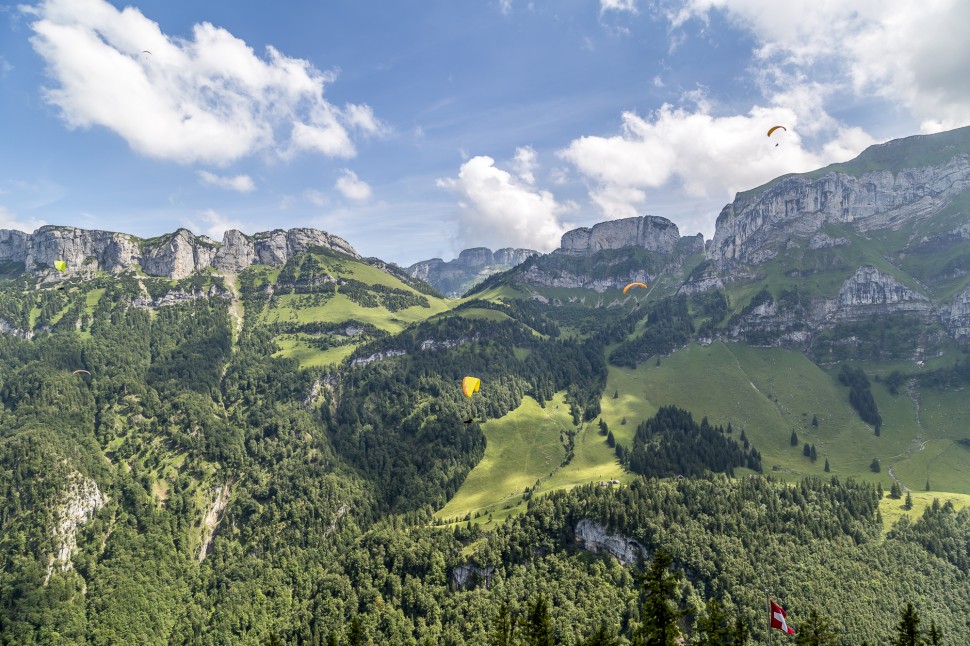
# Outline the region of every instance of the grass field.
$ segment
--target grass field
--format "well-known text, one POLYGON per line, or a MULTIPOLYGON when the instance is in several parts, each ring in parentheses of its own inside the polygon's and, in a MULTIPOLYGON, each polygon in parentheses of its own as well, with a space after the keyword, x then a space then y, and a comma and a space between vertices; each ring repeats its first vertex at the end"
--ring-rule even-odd
POLYGON ((933 489, 970 494, 970 461, 959 451, 970 451, 954 442, 958 434, 951 421, 970 407, 954 393, 925 393, 922 417, 927 448, 911 454, 907 451, 919 432, 913 402, 904 391, 894 397, 880 384, 873 383, 872 391, 885 422, 879 438, 848 404, 847 389, 801 354, 777 348, 755 348, 739 344, 714 344, 708 347, 690 346, 656 362, 648 360, 635 370, 611 367, 601 412, 619 442, 630 446, 636 425, 654 414, 661 405, 674 404, 692 412, 697 419, 706 415, 713 424, 732 423, 737 432, 742 429, 762 454, 765 472, 777 466, 781 477, 822 476, 825 457, 830 460, 831 474, 880 482, 886 487, 892 485, 887 470, 892 463, 898 476, 913 489, 924 489, 928 469, 933 489), (815 444, 819 460, 813 464, 801 454, 803 443, 815 444), (868 469, 874 456, 879 458, 884 468, 878 476, 868 469), (798 434, 799 446, 791 447, 789 441, 792 429, 798 434), (815 430, 809 425, 813 415, 818 415, 819 425, 815 430))
POLYGON ((895 523, 905 516, 914 521, 921 517, 927 507, 931 505, 934 499, 938 499, 942 505, 950 500, 957 510, 970 506, 970 495, 945 492, 915 492, 911 493, 913 505, 911 510, 903 509, 906 501, 905 495, 899 499, 893 499, 886 495, 880 502, 880 510, 883 520, 884 533, 889 531, 895 523))
POLYGON ((462 486, 451 500, 435 514, 437 518, 461 520, 467 514, 482 513, 482 517, 471 522, 489 524, 486 514, 492 513, 492 522, 497 523, 510 516, 524 511, 523 490, 540 482, 533 495, 541 495, 557 489, 567 489, 580 484, 615 478, 627 483, 634 478, 622 470, 613 451, 598 432, 596 423, 586 423, 574 438, 574 457, 567 466, 559 467, 566 451, 561 439, 563 432, 574 428, 563 393, 558 393, 543 409, 533 398, 526 397, 520 406, 502 418, 488 421, 483 427, 487 442, 485 457, 469 474, 462 486))

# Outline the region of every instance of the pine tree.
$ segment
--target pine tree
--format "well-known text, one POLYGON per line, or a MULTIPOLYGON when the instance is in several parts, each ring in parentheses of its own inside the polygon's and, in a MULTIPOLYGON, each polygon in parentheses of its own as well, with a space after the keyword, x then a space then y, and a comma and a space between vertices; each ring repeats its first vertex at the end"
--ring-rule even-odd
POLYGON ((826 458, 824 466, 824 472, 830 472, 830 466, 828 458, 826 458))
POLYGON ((351 622, 348 640, 348 646, 364 646, 362 627, 360 621, 356 616, 351 622))
POLYGON ((911 494, 910 492, 907 492, 905 501, 904 508, 908 510, 912 509, 913 505, 911 494))
POLYGON ((811 448, 809 444, 805 442, 803 449, 803 456, 808 457, 810 457, 811 453, 811 448))
POLYGON ((902 492, 898 482, 894 481, 891 487, 890 494, 890 498, 894 499, 898 499, 902 497, 902 492))
POLYGON ((738 613, 735 622, 732 634, 732 639, 731 646, 745 646, 748 644, 750 636, 750 629, 740 613, 738 613))
POLYGON ((615 390, 613 394, 613 399, 617 399, 618 397, 618 390, 615 390))
POLYGON ((790 442, 793 447, 797 446, 799 442, 797 434, 794 429, 792 432, 790 439, 790 442))
POLYGON ((801 622, 795 640, 796 646, 837 646, 837 636, 830 626, 826 618, 819 615, 816 609, 812 608, 806 621, 801 622))
POLYGON ((897 626, 897 633, 892 646, 921 646, 920 632, 919 627, 920 620, 917 612, 910 601, 902 612, 901 620, 897 626))
POLYGON ((931 620, 931 626, 929 631, 928 631, 926 640, 929 646, 940 646, 943 642, 943 636, 941 631, 936 627, 935 620, 931 620))
POLYGON ((596 631, 585 640, 581 642, 581 646, 618 646, 619 642, 614 632, 607 625, 605 621, 601 621, 596 631))
POLYGON ((811 446, 810 453, 810 458, 813 463, 817 461, 817 454, 815 445, 814 444, 811 446))
POLYGON ((499 607, 495 617, 492 623, 492 630, 490 642, 490 646, 513 646, 515 638, 515 621, 511 613, 508 603, 502 602, 499 607))
POLYGON ((611 431, 608 431, 607 436, 607 443, 611 448, 616 446, 615 438, 614 437, 611 431))
POLYGON ((818 428, 818 422, 817 415, 813 415, 813 417, 811 423, 812 427, 817 428, 818 428))
POLYGON ((881 466, 880 462, 878 458, 874 458, 870 465, 870 469, 875 473, 879 473, 881 470, 881 466))
POLYGON ((548 599, 541 594, 536 599, 527 605, 527 615, 524 622, 523 631, 523 646, 555 646, 555 641, 551 621, 548 599))
POLYGON ((732 632, 729 617, 717 599, 712 597, 707 602, 704 616, 698 620, 696 628, 699 637, 695 643, 699 646, 729 646, 732 641, 732 632))
POLYGON ((324 646, 339 646, 339 643, 334 633, 329 633, 326 641, 324 646))
POLYGON ((675 646, 678 634, 677 621, 684 615, 684 611, 677 609, 675 603, 677 575, 671 572, 672 556, 661 547, 656 552, 650 568, 645 576, 642 589, 646 596, 641 612, 642 623, 635 632, 631 643, 635 646, 675 646))

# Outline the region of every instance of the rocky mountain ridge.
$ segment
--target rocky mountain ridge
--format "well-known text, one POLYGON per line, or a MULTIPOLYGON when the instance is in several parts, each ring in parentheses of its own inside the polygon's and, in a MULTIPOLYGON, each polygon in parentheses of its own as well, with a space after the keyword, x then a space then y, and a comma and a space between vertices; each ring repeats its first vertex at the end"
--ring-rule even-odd
POLYGON ((534 250, 521 248, 503 248, 493 252, 484 246, 462 250, 456 259, 447 262, 439 258, 434 258, 413 264, 403 270, 410 276, 427 282, 439 291, 449 296, 457 297, 489 276, 513 268, 531 257, 540 253, 534 250))
POLYGON ((0 262, 22 263, 28 272, 46 278, 59 276, 53 265, 54 260, 65 260, 66 266, 65 275, 90 274, 96 271, 121 272, 139 268, 149 275, 177 279, 185 278, 195 272, 211 267, 223 272, 238 273, 255 262, 280 267, 292 256, 318 246, 358 258, 359 254, 348 242, 337 236, 318 230, 306 228, 267 231, 248 236, 237 230, 226 231, 220 244, 203 235, 196 236, 183 227, 170 234, 147 240, 129 234, 62 226, 44 226, 29 234, 14 230, 0 230, 0 262))

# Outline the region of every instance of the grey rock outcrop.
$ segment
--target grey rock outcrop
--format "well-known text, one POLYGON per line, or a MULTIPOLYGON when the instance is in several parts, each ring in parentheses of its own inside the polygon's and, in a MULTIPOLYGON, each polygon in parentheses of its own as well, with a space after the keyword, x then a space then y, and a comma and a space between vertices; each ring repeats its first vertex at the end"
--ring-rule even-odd
POLYGON ((425 281, 442 293, 451 297, 458 297, 491 275, 513 268, 539 252, 530 249, 512 248, 504 248, 493 252, 484 246, 462 250, 456 259, 446 262, 439 258, 435 258, 418 262, 403 270, 410 276, 425 281))
POLYGON ((108 502, 108 498, 99 488, 94 480, 83 477, 79 472, 72 472, 68 478, 68 485, 63 495, 63 501, 55 510, 52 531, 55 553, 50 557, 45 580, 45 586, 56 567, 65 572, 73 569, 72 556, 77 547, 77 532, 80 527, 108 502))
POLYGON ((879 308, 880 312, 891 313, 906 311, 928 311, 931 307, 925 297, 902 284, 892 276, 870 266, 865 266, 858 269, 841 287, 837 299, 837 305, 841 311, 847 313, 847 319, 859 315, 859 308, 866 308, 870 314, 873 307, 879 308))
POLYGON ((340 237, 318 230, 303 228, 258 233, 251 237, 234 230, 226 231, 221 245, 205 236, 196 236, 184 228, 148 241, 129 234, 60 226, 43 226, 31 234, 9 230, 0 230, 0 260, 23 263, 27 271, 47 279, 97 271, 120 272, 141 268, 146 274, 174 279, 183 278, 211 266, 223 272, 236 273, 257 262, 277 266, 281 265, 294 255, 318 246, 360 259, 351 245, 340 237), (67 267, 63 275, 52 267, 55 260, 64 260, 67 267))
POLYGON ((584 227, 567 232, 562 236, 560 248, 558 252, 571 255, 589 255, 605 249, 616 249, 632 246, 636 246, 662 253, 671 253, 681 238, 676 224, 665 218, 647 215, 598 223, 591 228, 584 227))
POLYGON ((480 567, 476 565, 464 564, 455 567, 452 571, 452 581, 456 589, 461 590, 473 585, 477 582, 483 583, 484 587, 488 588, 495 568, 491 566, 484 567, 480 567))
POLYGON ((847 224, 860 233, 881 229, 897 229, 904 224, 936 213, 970 187, 970 155, 960 154, 939 165, 908 168, 895 172, 881 170, 863 173, 858 176, 833 171, 816 178, 802 175, 789 176, 764 190, 738 194, 734 202, 725 206, 718 218, 715 234, 709 256, 726 268, 733 262, 758 264, 774 257, 790 238, 812 238, 817 246, 837 245, 843 241, 815 235, 825 223, 847 224))
POLYGON ((970 336, 970 286, 961 292, 951 301, 940 306, 940 319, 954 338, 961 338, 970 336))
POLYGON ((606 552, 612 555, 625 565, 636 563, 640 557, 646 558, 648 554, 647 549, 637 541, 618 534, 610 534, 604 526, 591 519, 580 519, 575 529, 575 537, 577 541, 584 549, 596 553, 606 552))

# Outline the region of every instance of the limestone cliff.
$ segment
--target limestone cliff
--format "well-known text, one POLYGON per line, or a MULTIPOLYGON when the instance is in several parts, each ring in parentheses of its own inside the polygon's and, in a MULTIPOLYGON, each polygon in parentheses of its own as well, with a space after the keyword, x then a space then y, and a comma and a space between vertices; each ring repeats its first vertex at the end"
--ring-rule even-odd
POLYGON ((77 534, 80 527, 108 502, 108 498, 99 488, 94 480, 86 478, 77 472, 72 472, 68 478, 68 485, 62 496, 62 500, 55 510, 52 531, 55 553, 50 556, 45 581, 45 586, 56 567, 65 572, 73 569, 72 556, 77 547, 77 534))
POLYGON ((558 252, 571 255, 587 255, 606 249, 619 249, 625 247, 639 247, 662 253, 671 253, 681 238, 677 226, 666 218, 647 215, 643 216, 608 221, 599 223, 590 228, 585 227, 566 232, 562 237, 558 252))
POLYGON ((412 277, 425 281, 440 292, 451 297, 458 297, 489 276, 512 268, 520 264, 530 257, 538 254, 535 250, 516 248, 504 248, 493 252, 484 246, 461 251, 457 259, 446 262, 439 258, 421 261, 406 268, 406 273, 412 277))
POLYGON ((177 279, 185 278, 194 272, 211 267, 223 272, 236 273, 255 263, 279 266, 295 255, 315 247, 321 247, 357 258, 361 257, 351 245, 340 237, 318 230, 303 228, 263 232, 248 236, 236 230, 226 231, 220 244, 204 236, 197 236, 183 228, 169 234, 146 240, 129 234, 60 226, 43 226, 30 235, 19 231, 0 230, 0 261, 23 263, 27 271, 46 279, 84 275, 97 271, 120 272, 141 268, 148 275, 177 279), (68 269, 62 275, 52 267, 55 260, 64 260, 68 269))

